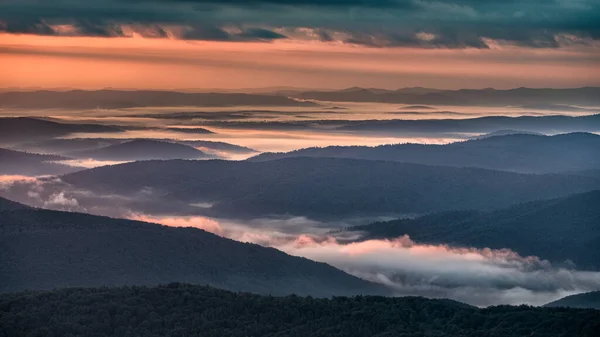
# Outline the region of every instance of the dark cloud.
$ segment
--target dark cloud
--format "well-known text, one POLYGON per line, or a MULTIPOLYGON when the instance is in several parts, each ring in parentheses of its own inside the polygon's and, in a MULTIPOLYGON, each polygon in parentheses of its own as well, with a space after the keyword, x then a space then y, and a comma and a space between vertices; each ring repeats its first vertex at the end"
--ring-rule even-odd
POLYGON ((55 30, 42 20, 34 20, 16 21, 14 20, 0 21, 0 32, 4 32, 14 34, 24 34, 47 35, 56 35, 55 30))
POLYGON ((67 35, 54 29, 55 25, 68 24, 75 26, 74 34, 92 36, 124 36, 124 26, 132 27, 144 37, 167 37, 168 27, 181 26, 183 34, 169 34, 184 39, 226 41, 270 41, 276 39, 299 37, 284 33, 307 29, 310 33, 300 37, 329 42, 335 41, 378 47, 392 47, 401 46, 435 48, 488 48, 488 39, 521 46, 540 48, 557 48, 565 45, 588 44, 600 38, 600 0, 537 0, 509 1, 491 0, 484 1, 468 0, 334 0, 327 1, 305 0, 102 0, 91 2, 80 0, 68 0, 52 2, 37 0, 5 0, 0 3, 0 32, 46 35, 67 35))
POLYGON ((236 32, 230 33, 218 27, 214 26, 203 25, 201 26, 197 26, 187 30, 178 37, 185 40, 196 40, 219 41, 268 41, 286 38, 286 36, 267 29, 255 28, 244 29, 236 32))
POLYGON ((73 26, 77 31, 79 35, 97 37, 120 37, 125 36, 122 29, 120 25, 116 24, 97 22, 93 22, 86 20, 76 21, 73 26))
POLYGON ((282 39, 287 38, 286 36, 269 30, 258 28, 252 28, 243 31, 235 36, 241 39, 256 40, 269 40, 282 39))

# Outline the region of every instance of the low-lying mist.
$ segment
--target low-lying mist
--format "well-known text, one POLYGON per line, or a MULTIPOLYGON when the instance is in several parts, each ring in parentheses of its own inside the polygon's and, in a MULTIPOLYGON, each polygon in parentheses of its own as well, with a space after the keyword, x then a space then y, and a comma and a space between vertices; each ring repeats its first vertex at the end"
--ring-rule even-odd
MULTIPOLYGON (((146 208, 155 212, 145 212, 128 207, 134 202, 143 203, 143 193, 153 193, 148 191, 129 197, 110 195, 95 195, 88 191, 74 189, 58 178, 52 177, 38 179, 18 176, 1 176, 0 181, 0 194, 5 197, 34 206, 58 210, 76 211, 151 222, 176 227, 195 227, 235 240, 255 243, 276 248, 290 254, 328 263, 358 277, 387 285, 399 296, 412 295, 453 299, 478 306, 505 304, 523 304, 540 305, 570 294, 600 289, 600 272, 578 270, 574 267, 556 266, 535 256, 521 256, 516 252, 506 249, 495 250, 418 243, 405 236, 387 240, 371 240, 358 242, 361 233, 345 234, 355 236, 339 236, 336 230, 358 223, 362 223, 379 219, 344 219, 337 222, 320 222, 301 216, 242 220, 211 218, 196 214, 188 214, 188 208, 183 208, 181 213, 174 212, 177 207, 162 210, 150 204, 146 208)), ((200 210, 209 204, 191 207, 200 210)))

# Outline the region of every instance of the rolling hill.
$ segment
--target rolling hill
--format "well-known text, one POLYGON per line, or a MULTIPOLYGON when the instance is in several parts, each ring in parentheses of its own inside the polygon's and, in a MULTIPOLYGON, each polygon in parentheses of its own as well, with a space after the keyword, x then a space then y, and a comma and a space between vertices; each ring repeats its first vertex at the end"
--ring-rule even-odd
POLYGON ((227 336, 330 336, 358 337, 407 336, 522 337, 537 336, 554 337, 565 336, 596 337, 600 327, 600 311, 580 309, 499 306, 481 309, 453 301, 412 297, 399 298, 363 297, 320 299, 293 296, 285 297, 271 297, 229 292, 205 287, 177 284, 170 284, 153 288, 139 287, 77 289, 65 289, 48 292, 38 292, 0 295, 0 315, 3 319, 2 330, 5 336, 53 335, 58 336, 113 336, 118 337, 131 335, 156 336, 187 336, 196 335, 216 337, 227 336))
MULTIPOLYGON (((21 209, 10 206, 0 214, 0 292, 84 286, 156 285, 161 283, 180 282, 208 285, 231 290, 278 295, 293 294, 319 296, 368 294, 388 294, 384 286, 367 282, 345 273, 326 264, 288 255, 275 249, 235 241, 217 236, 196 228, 177 228, 148 223, 83 214, 35 209, 21 209)), ((1 198, 2 204, 9 203, 1 198)))
POLYGON ((62 156, 52 155, 46 155, 23 152, 0 148, 0 175, 23 175, 27 176, 63 174, 76 171, 82 169, 77 167, 61 164, 59 162, 70 158, 67 158, 62 156))
POLYGON ((4 211, 8 211, 24 209, 29 209, 31 208, 27 206, 7 199, 0 197, 0 212, 4 211))
POLYGON ((498 249, 509 248, 525 256, 534 255, 560 264, 570 260, 579 268, 600 270, 600 189, 557 199, 529 202, 490 212, 470 211, 455 211, 438 213, 412 219, 401 219, 385 222, 378 222, 363 226, 351 227, 349 231, 359 231, 363 233, 361 240, 389 238, 394 238, 407 234, 416 242, 439 243, 461 246, 498 249))
POLYGON ((42 139, 47 139, 64 136, 74 133, 95 133, 120 132, 125 131, 119 127, 91 124, 71 124, 61 123, 53 121, 41 119, 25 117, 18 117, 14 118, 0 118, 0 144, 11 144, 23 142, 29 142, 42 139))
MULTIPOLYGON (((87 151, 140 139, 131 138, 127 139, 117 138, 61 138, 59 139, 51 139, 22 143, 14 145, 13 148, 18 150, 41 153, 56 154, 61 154, 84 151, 87 151)), ((143 139, 146 140, 151 140, 181 144, 197 148, 201 148, 209 150, 234 154, 247 154, 256 153, 257 151, 249 148, 224 142, 200 140, 183 140, 161 139, 143 139)))
POLYGON ((209 157, 207 154, 193 147, 172 142, 141 139, 116 144, 101 148, 84 151, 72 152, 66 155, 76 158, 89 158, 97 160, 122 161, 148 160, 157 159, 197 159, 209 157))
POLYGON ((188 203, 212 203, 212 207, 204 210, 207 215, 233 217, 253 217, 271 215, 302 215, 312 217, 338 217, 416 213, 461 209, 490 209, 509 206, 515 203, 568 195, 600 188, 600 179, 593 177, 554 174, 542 175, 523 174, 472 168, 442 167, 383 161, 330 158, 288 158, 279 160, 260 162, 211 160, 207 161, 152 161, 140 163, 131 163, 92 169, 63 176, 64 181, 76 187, 90 190, 94 192, 133 195, 146 188, 152 188, 163 205, 176 201, 188 203))
POLYGON ((544 305, 544 307, 567 307, 571 308, 592 309, 600 309, 600 291, 596 291, 568 296, 544 305))
POLYGON ((600 136, 589 133, 571 133, 552 136, 521 134, 487 137, 443 145, 405 144, 379 146, 375 147, 357 146, 336 146, 321 148, 310 148, 284 153, 267 153, 251 158, 252 162, 293 157, 322 157, 396 161, 432 165, 443 165, 461 167, 474 167, 530 173, 546 173, 594 169, 600 168, 600 136))

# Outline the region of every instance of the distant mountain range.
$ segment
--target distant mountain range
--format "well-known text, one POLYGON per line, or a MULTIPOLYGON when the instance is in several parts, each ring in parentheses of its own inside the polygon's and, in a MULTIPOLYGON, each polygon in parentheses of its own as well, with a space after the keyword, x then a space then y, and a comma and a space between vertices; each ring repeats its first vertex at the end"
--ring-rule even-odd
POLYGON ((101 193, 135 194, 145 188, 152 188, 160 192, 161 203, 166 205, 175 201, 189 203, 207 202, 214 205, 202 211, 207 215, 233 217, 251 217, 271 215, 302 215, 312 217, 334 217, 416 213, 461 209, 490 209, 509 206, 515 203, 562 196, 600 188, 600 178, 592 176, 550 174, 546 175, 522 174, 473 168, 457 168, 383 161, 330 158, 304 158, 300 157, 261 162, 208 160, 204 161, 184 161, 180 160, 139 162, 92 169, 63 176, 63 180, 75 187, 88 189, 101 193))
POLYGON ((170 142, 142 139, 138 139, 116 144, 96 149, 67 153, 67 156, 75 158, 89 158, 97 160, 120 161, 150 160, 155 159, 197 159, 209 157, 207 154, 193 147, 186 145, 170 142))
POLYGON ((335 130, 346 132, 367 132, 379 134, 411 134, 415 135, 424 134, 455 133, 489 133, 507 129, 543 133, 596 132, 600 131, 600 114, 573 117, 561 115, 549 116, 524 116, 518 117, 494 116, 464 119, 436 119, 404 120, 400 119, 390 120, 373 120, 338 122, 341 126, 335 130))
POLYGON ((531 134, 510 134, 503 136, 487 136, 472 140, 442 145, 408 144, 388 145, 374 147, 358 146, 333 146, 322 148, 310 148, 284 153, 263 153, 248 160, 254 161, 262 161, 293 157, 344 158, 397 161, 433 165, 439 165, 461 167, 474 167, 530 173, 546 173, 594 169, 600 169, 600 136, 588 133, 572 133, 553 136, 547 136, 531 134))
MULTIPOLYGON (((93 124, 69 124, 35 118, 21 117, 16 118, 0 118, 0 144, 5 144, 25 142, 29 142, 37 140, 54 138, 68 135, 72 133, 95 133, 118 132, 124 132, 123 128, 115 126, 109 126, 93 124)), ((1 103, 3 98, 0 98, 1 103)))
POLYGON ((528 135, 545 136, 543 135, 545 134, 536 132, 519 130, 500 130, 492 132, 489 133, 471 137, 471 139, 482 139, 486 138, 502 136, 517 135, 528 135))
POLYGON ((124 138, 65 138, 67 139, 60 138, 58 139, 51 139, 20 143, 13 145, 14 149, 40 153, 55 154, 63 155, 74 152, 87 151, 93 150, 136 140, 152 140, 156 141, 174 143, 186 145, 192 147, 221 152, 235 154, 250 154, 258 152, 250 148, 223 142, 199 140, 144 139, 124 138))
POLYGON ((7 336, 28 336, 36 334, 74 336, 127 336, 129 331, 141 336, 209 336, 213 337, 252 336, 278 337, 289 336, 324 336, 339 337, 408 336, 521 337, 539 336, 552 337, 595 337, 600 328, 600 311, 594 310, 500 306, 481 309, 450 300, 409 297, 400 298, 362 297, 319 299, 294 296, 284 297, 262 296, 230 292, 207 287, 179 284, 171 284, 158 287, 122 287, 118 288, 66 289, 52 291, 0 295, 0 314, 3 318, 3 330, 7 336))
POLYGON ((45 91, 13 92, 0 92, 0 107, 9 108, 20 108, 24 109, 43 108, 88 109, 103 108, 107 109, 116 108, 149 107, 212 106, 314 106, 314 103, 301 101, 282 96, 233 93, 187 93, 171 91, 144 91, 138 90, 134 91, 104 90, 90 91, 72 90, 70 91, 45 91))
MULTIPOLYGON (((378 136, 418 137, 437 138, 462 138, 467 139, 475 135, 491 133, 501 130, 515 130, 546 134, 581 132, 600 132, 600 114, 574 117, 563 115, 529 116, 514 117, 500 116, 454 119, 397 119, 343 120, 275 121, 216 121, 208 122, 204 124, 221 128, 252 130, 265 130, 288 131, 292 130, 305 131, 313 131, 349 134, 366 134, 378 136)), ((447 114, 456 114, 456 112, 443 112, 447 114)), ((400 112, 404 114, 409 112, 400 112)))
POLYGON ((76 171, 81 168, 60 164, 60 161, 69 159, 65 157, 56 155, 46 155, 23 152, 0 148, 0 175, 23 175, 27 176, 46 175, 52 175, 63 174, 76 171))
POLYGON ((378 222, 363 226, 351 227, 348 231, 357 231, 363 233, 361 240, 391 238, 408 235, 417 242, 450 244, 460 246, 498 249, 509 248, 524 256, 536 256, 560 264, 570 261, 574 262, 578 268, 600 270, 600 189, 557 199, 536 201, 489 212, 473 211, 454 211, 438 213, 412 219, 401 219, 385 222, 378 222))
POLYGON ((384 286, 367 282, 345 273, 326 264, 288 255, 278 250, 223 238, 195 228, 176 228, 134 221, 94 216, 86 214, 62 212, 27 208, 0 198, 0 292, 6 292, 86 286, 153 285, 172 282, 183 282, 213 286, 231 290, 277 295, 297 294, 327 297, 337 295, 376 294, 389 294, 384 286))
POLYGON ((573 295, 565 297, 556 301, 551 302, 545 305, 545 307, 567 307, 571 308, 592 309, 596 309, 600 310, 600 291, 591 292, 573 295))
POLYGON ((564 89, 545 89, 519 88, 506 90, 484 89, 439 90, 424 88, 414 88, 402 89, 394 91, 378 89, 372 89, 356 87, 337 91, 307 91, 293 95, 298 98, 325 101, 352 102, 369 102, 415 104, 444 105, 506 106, 511 105, 534 105, 543 102, 547 104, 587 105, 596 106, 600 105, 600 87, 588 87, 564 89))

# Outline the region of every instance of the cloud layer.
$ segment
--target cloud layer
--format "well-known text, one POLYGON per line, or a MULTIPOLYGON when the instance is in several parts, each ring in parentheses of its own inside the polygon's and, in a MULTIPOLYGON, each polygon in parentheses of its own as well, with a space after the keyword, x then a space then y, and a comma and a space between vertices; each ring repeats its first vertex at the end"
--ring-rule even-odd
POLYGON ((7 0, 0 3, 0 31, 15 34, 110 37, 140 35, 145 37, 216 41, 271 41, 281 39, 298 39, 363 45, 377 47, 468 48, 491 48, 505 43, 536 48, 553 48, 576 44, 595 44, 600 37, 600 0, 503 1, 495 0, 478 1, 472 0, 345 0, 320 1, 312 0, 252 0, 248 1, 234 0, 219 1, 213 0, 103 0, 91 2, 80 0, 47 1, 37 0, 7 0))
MULTIPOLYGON (((194 227, 236 240, 274 247, 290 254, 328 263, 353 275, 389 286, 398 296, 415 295, 430 297, 449 298, 474 305, 483 306, 503 304, 524 304, 541 305, 568 295, 600 289, 600 273, 554 266, 547 261, 531 256, 522 256, 508 249, 498 250, 423 244, 404 236, 391 240, 374 240, 353 242, 357 237, 334 237, 329 231, 349 225, 349 221, 336 223, 322 223, 302 217, 284 218, 262 218, 245 221, 209 218, 197 215, 170 214, 166 215, 160 214, 160 209, 146 205, 158 212, 153 214, 130 210, 126 206, 134 200, 144 203, 143 193, 152 194, 150 189, 132 197, 103 195, 97 196, 87 191, 73 189, 57 178, 45 178, 37 179, 15 176, 0 176, 0 195, 31 205, 58 210, 75 211, 133 219, 177 227, 194 227)), ((172 205, 171 211, 177 210, 178 205, 172 205)), ((353 219, 363 221, 367 219, 353 219)))

